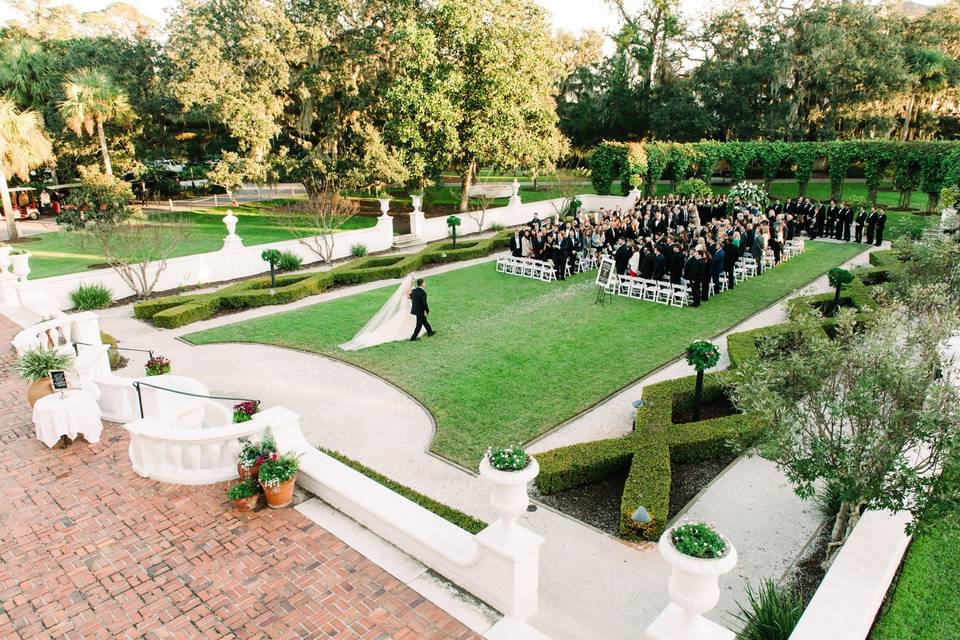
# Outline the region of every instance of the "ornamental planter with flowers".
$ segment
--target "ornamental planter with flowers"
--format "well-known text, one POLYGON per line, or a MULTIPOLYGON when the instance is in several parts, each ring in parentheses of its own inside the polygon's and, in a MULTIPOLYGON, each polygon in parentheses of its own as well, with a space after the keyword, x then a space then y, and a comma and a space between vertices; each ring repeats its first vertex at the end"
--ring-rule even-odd
POLYGON ((258 401, 245 401, 233 406, 233 423, 242 423, 252 420, 252 416, 258 412, 258 401))
POLYGON ((539 466, 535 458, 527 454, 523 448, 518 446, 489 448, 479 467, 480 475, 493 485, 490 502, 502 522, 504 528, 509 529, 515 526, 517 518, 525 512, 529 502, 527 486, 539 473, 539 466))
POLYGON ((168 374, 171 372, 171 364, 170 360, 160 355, 156 355, 148 359, 145 365, 145 374, 148 376, 156 376, 168 374))
POLYGON ((227 497, 233 502, 235 508, 241 511, 249 511, 254 509, 258 505, 260 494, 260 487, 256 478, 249 477, 242 480, 230 488, 227 493, 227 497))
POLYGON ((732 570, 736 564, 737 554, 733 544, 708 523, 686 521, 665 530, 659 541, 660 554, 670 563, 672 570, 668 582, 668 592, 672 602, 682 609, 683 614, 659 621, 674 632, 663 637, 712 638, 714 624, 702 617, 704 613, 714 608, 718 603, 720 593, 718 583, 719 576, 732 570))
POLYGON ((290 453, 279 455, 274 451, 260 466, 258 477, 269 507, 274 508, 282 508, 291 504, 293 500, 293 494, 299 463, 299 456, 290 453))
POLYGON ((270 430, 267 429, 259 442, 254 443, 247 438, 239 438, 242 448, 238 460, 238 474, 241 479, 252 478, 257 480, 261 465, 268 458, 277 453, 277 446, 270 430))

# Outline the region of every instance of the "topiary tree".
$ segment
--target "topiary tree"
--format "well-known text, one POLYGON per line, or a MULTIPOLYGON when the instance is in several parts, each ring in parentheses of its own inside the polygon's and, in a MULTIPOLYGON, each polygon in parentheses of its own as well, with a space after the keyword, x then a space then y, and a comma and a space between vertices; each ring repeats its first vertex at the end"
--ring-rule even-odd
POLYGON ((828 280, 830 285, 835 288, 835 295, 832 307, 834 314, 839 308, 840 298, 843 285, 848 284, 853 281, 854 277, 849 271, 841 268, 831 268, 828 273, 828 280))
POLYGON ((700 418, 700 408, 704 377, 704 371, 715 366, 720 360, 720 351, 718 346, 707 340, 696 340, 687 347, 687 361, 689 365, 694 367, 697 372, 697 377, 694 397, 693 420, 697 422, 700 418))
POLYGON ((792 143, 790 155, 795 165, 795 179, 797 183, 798 193, 798 197, 805 197, 808 185, 811 178, 814 164, 824 153, 822 144, 813 142, 799 142, 792 143))
POLYGON ((450 229, 453 245, 454 249, 456 245, 456 229, 461 225, 461 221, 459 217, 455 216, 449 216, 447 219, 447 225, 450 229))
POLYGON ((831 187, 831 199, 836 200, 840 200, 846 175, 856 150, 855 143, 846 141, 834 141, 825 144, 828 163, 828 170, 831 187))
POLYGON ((270 267, 271 284, 271 288, 276 288, 276 266, 281 259, 282 255, 280 251, 276 249, 266 249, 261 254, 261 258, 269 263, 270 267))

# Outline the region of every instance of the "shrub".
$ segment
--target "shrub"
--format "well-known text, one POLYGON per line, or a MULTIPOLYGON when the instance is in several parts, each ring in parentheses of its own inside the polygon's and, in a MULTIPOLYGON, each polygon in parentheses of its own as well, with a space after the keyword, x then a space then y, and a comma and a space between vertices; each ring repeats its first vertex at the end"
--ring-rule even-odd
POLYGON ((296 254, 289 251, 285 251, 280 253, 277 263, 277 269, 280 271, 293 271, 298 269, 301 267, 303 260, 296 254))
POLYGON ((671 541, 676 550, 685 555, 696 558, 707 559, 721 558, 726 552, 728 546, 721 536, 708 524, 701 522, 689 522, 672 529, 670 537, 671 541))
POLYGON ((713 189, 704 181, 698 178, 692 178, 679 182, 674 190, 674 194, 681 197, 698 197, 713 196, 713 189))
POLYGON ((50 370, 61 370, 69 368, 73 361, 73 355, 53 349, 39 347, 27 351, 17 360, 16 369, 20 376, 31 383, 49 376, 50 370))
POLYGON ((800 594, 793 590, 781 587, 771 580, 765 580, 756 593, 750 585, 747 589, 747 606, 738 603, 740 611, 735 617, 744 624, 738 636, 738 640, 788 640, 803 614, 804 606, 800 594))
POLYGON ((112 291, 101 283, 94 284, 82 284, 69 293, 74 308, 81 311, 86 310, 101 309, 109 306, 113 302, 112 291))
POLYGON ((233 500, 249 498, 259 493, 260 489, 256 478, 247 478, 234 485, 228 490, 227 495, 228 499, 233 500))
POLYGON ((275 451, 261 465, 258 478, 262 486, 267 487, 274 487, 292 480, 296 475, 299 465, 299 456, 292 453, 278 455, 275 451))
POLYGON ((503 224, 496 222, 490 224, 489 229, 490 231, 499 232, 504 230, 505 228, 503 224))
POLYGON ((363 243, 356 243, 351 245, 351 255, 355 257, 362 257, 366 255, 368 251, 367 246, 363 243))
POLYGON ((170 373, 171 369, 171 363, 169 359, 159 355, 155 355, 147 360, 145 367, 145 374, 148 376, 157 376, 170 373))
POLYGON ((369 478, 397 493, 446 520, 472 534, 476 534, 486 528, 487 524, 460 511, 441 503, 378 473, 360 463, 345 456, 335 451, 319 448, 322 452, 369 478))
POLYGON ((261 464, 266 460, 278 452, 277 445, 269 427, 258 442, 253 442, 248 438, 240 438, 241 450, 238 459, 238 464, 244 468, 248 469, 261 464))
POLYGON ((530 462, 530 457, 522 447, 518 445, 513 445, 505 447, 492 447, 487 449, 486 455, 491 467, 497 470, 504 471, 518 471, 522 470, 528 466, 530 462))

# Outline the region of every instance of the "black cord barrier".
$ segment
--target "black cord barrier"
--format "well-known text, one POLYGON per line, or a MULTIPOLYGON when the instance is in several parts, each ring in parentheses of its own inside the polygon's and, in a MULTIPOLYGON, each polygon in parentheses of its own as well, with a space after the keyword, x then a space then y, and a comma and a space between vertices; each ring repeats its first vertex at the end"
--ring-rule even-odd
POLYGON ((223 400, 238 402, 253 402, 259 407, 261 401, 256 399, 207 395, 197 394, 180 390, 168 388, 140 381, 133 381, 133 385, 137 392, 141 418, 145 417, 144 416, 142 403, 141 386, 144 386, 156 389, 187 396, 206 399, 223 400))

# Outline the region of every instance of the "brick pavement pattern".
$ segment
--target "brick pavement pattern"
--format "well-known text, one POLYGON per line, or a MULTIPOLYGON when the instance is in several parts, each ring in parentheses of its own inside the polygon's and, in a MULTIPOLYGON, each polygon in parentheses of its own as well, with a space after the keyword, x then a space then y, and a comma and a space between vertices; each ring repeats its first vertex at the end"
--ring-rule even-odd
POLYGON ((121 426, 106 424, 100 444, 92 445, 81 439, 66 448, 48 449, 35 438, 25 384, 12 369, 16 357, 9 343, 18 327, 0 314, 0 489, 4 499, 0 505, 0 638, 339 638, 415 640, 477 638, 467 628, 329 533, 292 509, 240 513, 229 508, 224 484, 202 487, 168 485, 138 477, 131 469, 127 453, 128 436, 121 426))

